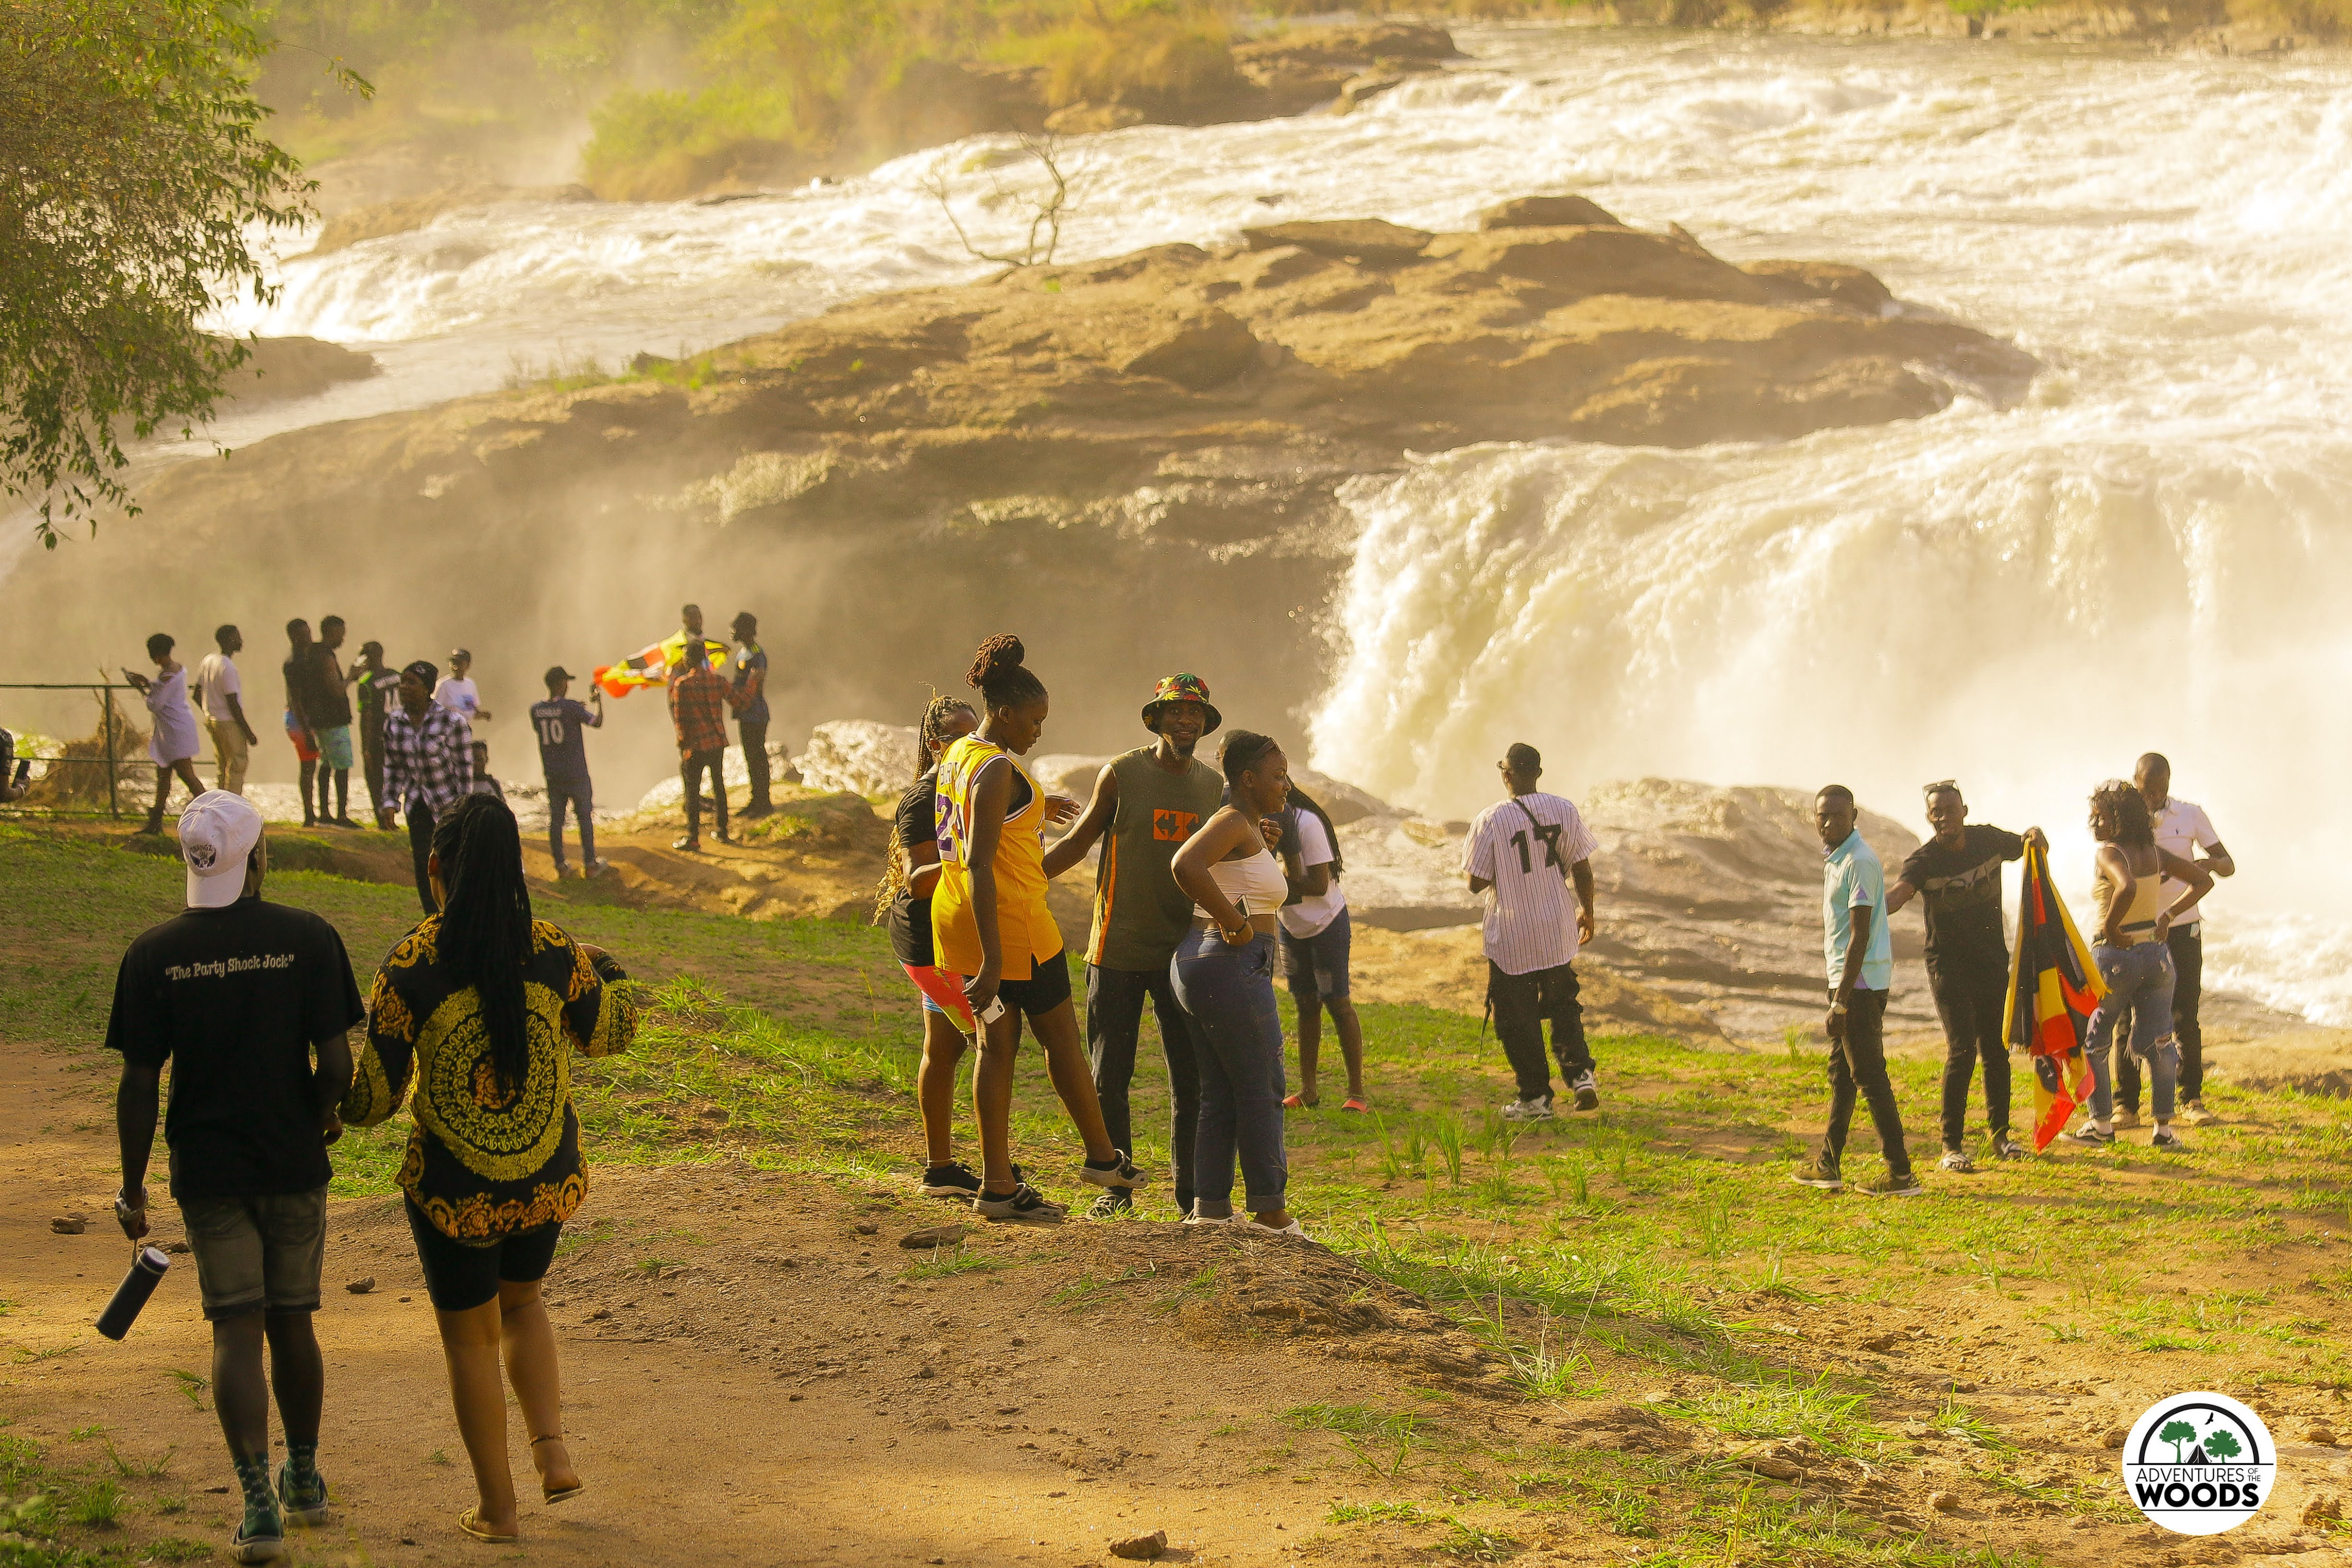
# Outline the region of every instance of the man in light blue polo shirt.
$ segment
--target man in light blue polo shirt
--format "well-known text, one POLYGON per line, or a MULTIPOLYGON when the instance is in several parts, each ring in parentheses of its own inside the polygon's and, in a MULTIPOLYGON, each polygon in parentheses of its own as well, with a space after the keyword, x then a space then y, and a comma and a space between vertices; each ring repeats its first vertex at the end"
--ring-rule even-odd
POLYGON ((1875 1196, 1917 1196, 1923 1189, 1913 1173, 1884 1053, 1884 1020, 1893 971, 1883 866, 1859 832, 1857 807, 1850 789, 1833 784, 1818 792, 1815 806, 1816 825, 1824 848, 1824 951, 1831 1002, 1826 1026, 1831 1043, 1828 1071, 1832 1096, 1822 1151, 1795 1179, 1801 1184, 1833 1191, 1843 1189, 1842 1159, 1858 1091, 1866 1101, 1887 1162, 1888 1175, 1861 1189, 1875 1196))

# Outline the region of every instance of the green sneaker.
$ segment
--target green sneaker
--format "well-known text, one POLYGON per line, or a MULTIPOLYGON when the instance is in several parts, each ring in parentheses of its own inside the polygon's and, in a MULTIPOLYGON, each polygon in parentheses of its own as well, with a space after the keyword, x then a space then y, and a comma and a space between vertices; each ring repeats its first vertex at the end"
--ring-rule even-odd
POLYGON ((322 1475, 314 1469, 305 1486, 295 1483, 290 1461, 280 1465, 276 1479, 276 1489, 286 1520, 309 1527, 326 1523, 330 1517, 330 1500, 328 1486, 322 1475))

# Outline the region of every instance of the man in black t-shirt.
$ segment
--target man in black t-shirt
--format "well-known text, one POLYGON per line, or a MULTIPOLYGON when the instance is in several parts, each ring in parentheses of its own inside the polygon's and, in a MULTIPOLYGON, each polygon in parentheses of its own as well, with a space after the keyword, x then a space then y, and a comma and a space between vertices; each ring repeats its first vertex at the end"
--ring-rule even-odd
POLYGON ((2002 918, 2002 864, 2021 858, 2028 841, 2046 851, 2042 829, 2031 827, 2023 837, 1989 825, 1969 825, 1966 804, 1957 785, 1948 780, 1926 787, 1927 815, 1934 834, 1907 858, 1885 904, 1889 919, 1915 897, 1921 899, 1926 924, 1926 959, 1931 988, 1948 1043, 1942 1091, 1943 1170, 1968 1173, 1975 1168, 1964 1146, 1968 1099, 1977 1061, 1981 1056, 1990 1144, 1997 1158, 2026 1158, 2028 1147, 2011 1134, 2011 1070, 2003 1030, 2011 967, 2002 918))
POLYGON ((567 875, 562 834, 567 803, 577 819, 584 878, 594 878, 606 869, 594 853, 593 790, 584 749, 584 728, 603 726, 602 689, 592 685, 593 708, 567 696, 572 674, 559 664, 544 672, 547 699, 532 706, 530 714, 540 751, 547 794, 549 845, 558 880, 567 875))
POLYGON ((115 1104, 124 1179, 115 1207, 124 1232, 135 1240, 148 1234, 146 1176, 158 1116, 160 1075, 167 1061, 173 1071, 165 1132, 172 1187, 195 1264, 204 1314, 213 1326, 215 1406, 244 1497, 244 1517, 230 1546, 236 1561, 256 1563, 283 1554, 284 1518, 317 1524, 328 1518, 328 1489, 316 1466, 324 1373, 310 1315, 320 1307, 329 1145, 341 1131, 335 1111, 352 1077, 348 1033, 364 1016, 342 940, 323 918, 259 898, 266 857, 260 813, 244 799, 215 790, 199 795, 179 819, 189 907, 133 942, 120 967, 106 1043, 124 1060, 115 1104), (289 1457, 272 1483, 263 1352, 266 1340, 289 1457))

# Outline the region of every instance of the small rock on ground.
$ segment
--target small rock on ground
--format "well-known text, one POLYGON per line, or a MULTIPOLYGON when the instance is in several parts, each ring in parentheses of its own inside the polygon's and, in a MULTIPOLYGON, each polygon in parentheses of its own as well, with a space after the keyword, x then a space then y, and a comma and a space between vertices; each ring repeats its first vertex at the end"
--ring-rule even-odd
POLYGON ((1129 1560, 1150 1560, 1159 1558, 1167 1551, 1168 1540, 1165 1530, 1158 1530, 1147 1535, 1140 1535, 1112 1542, 1109 1549, 1114 1556, 1129 1560))

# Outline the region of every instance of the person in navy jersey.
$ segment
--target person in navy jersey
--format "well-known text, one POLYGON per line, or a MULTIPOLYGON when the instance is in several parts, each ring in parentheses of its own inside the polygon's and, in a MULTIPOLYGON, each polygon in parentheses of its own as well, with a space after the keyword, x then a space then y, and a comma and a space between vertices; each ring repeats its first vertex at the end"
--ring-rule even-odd
POLYGON ((540 749, 547 791, 549 841, 557 878, 568 874, 562 835, 567 801, 578 822, 583 877, 594 877, 607 869, 595 857, 593 819, 593 794, 584 747, 584 728, 603 726, 602 691, 592 686, 593 708, 567 696, 573 676, 559 664, 544 673, 548 698, 531 706, 530 716, 540 749))

